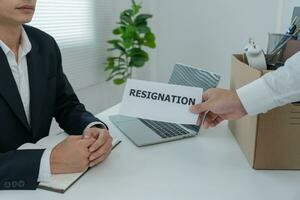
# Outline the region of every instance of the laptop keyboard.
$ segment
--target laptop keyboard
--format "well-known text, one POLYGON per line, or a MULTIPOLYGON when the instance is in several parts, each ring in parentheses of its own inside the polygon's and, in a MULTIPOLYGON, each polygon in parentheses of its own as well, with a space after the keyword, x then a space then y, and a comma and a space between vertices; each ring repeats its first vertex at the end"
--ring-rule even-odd
POLYGON ((163 138, 168 138, 183 135, 189 134, 191 133, 182 128, 178 125, 173 123, 160 122, 156 121, 141 119, 139 119, 141 122, 151 129, 157 134, 163 138))

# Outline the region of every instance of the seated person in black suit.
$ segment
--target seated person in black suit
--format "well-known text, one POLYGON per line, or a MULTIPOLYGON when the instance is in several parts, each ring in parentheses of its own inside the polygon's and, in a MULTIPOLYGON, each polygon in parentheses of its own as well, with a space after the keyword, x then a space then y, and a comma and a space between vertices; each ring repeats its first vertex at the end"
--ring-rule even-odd
POLYGON ((36 0, 0 0, 0 189, 36 189, 39 181, 46 181, 53 174, 79 172, 96 165, 103 161, 110 153, 112 145, 112 139, 105 124, 85 110, 84 105, 80 103, 65 75, 62 68, 61 53, 55 41, 51 36, 35 28, 23 24, 31 21, 36 5, 36 0), (48 136, 53 116, 58 123, 70 136, 52 149, 40 149, 16 150, 25 143, 35 143, 42 138, 48 136))

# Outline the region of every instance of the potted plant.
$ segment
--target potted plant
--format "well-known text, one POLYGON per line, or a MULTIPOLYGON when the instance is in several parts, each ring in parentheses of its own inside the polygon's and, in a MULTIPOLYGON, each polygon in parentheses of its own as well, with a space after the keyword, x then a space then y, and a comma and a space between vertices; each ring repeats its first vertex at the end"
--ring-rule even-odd
POLYGON ((133 67, 134 68, 144 67, 145 63, 149 61, 149 54, 145 50, 145 48, 156 48, 155 36, 148 25, 148 20, 153 16, 150 14, 140 14, 141 4, 137 4, 134 0, 132 0, 132 4, 131 8, 123 11, 120 15, 120 21, 116 24, 118 25, 114 30, 113 28, 113 33, 117 38, 107 41, 112 47, 108 49, 115 56, 109 56, 107 59, 105 71, 109 71, 109 76, 107 81, 113 80, 114 84, 118 85, 123 84, 126 80, 132 76, 133 67))

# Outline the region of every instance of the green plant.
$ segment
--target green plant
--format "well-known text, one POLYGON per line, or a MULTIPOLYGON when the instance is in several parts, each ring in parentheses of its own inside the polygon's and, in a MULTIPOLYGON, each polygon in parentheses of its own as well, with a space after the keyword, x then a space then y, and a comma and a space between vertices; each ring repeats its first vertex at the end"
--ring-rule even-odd
POLYGON ((113 54, 118 56, 112 56, 108 57, 105 70, 111 72, 107 80, 108 81, 113 80, 114 83, 118 85, 123 84, 126 80, 132 76, 132 71, 134 67, 143 67, 148 60, 149 62, 149 56, 147 52, 142 47, 154 48, 156 47, 155 36, 148 25, 148 20, 153 16, 150 14, 140 14, 141 4, 136 4, 135 0, 132 0, 132 4, 131 9, 128 9, 120 13, 120 21, 117 23, 118 27, 113 30, 113 34, 118 38, 107 41, 113 47, 108 49, 113 54))

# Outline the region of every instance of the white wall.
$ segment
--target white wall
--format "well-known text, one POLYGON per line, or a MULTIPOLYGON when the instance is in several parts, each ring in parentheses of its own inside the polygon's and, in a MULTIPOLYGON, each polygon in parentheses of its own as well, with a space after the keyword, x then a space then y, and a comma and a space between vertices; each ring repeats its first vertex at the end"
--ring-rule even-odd
POLYGON ((254 0, 249 1, 243 0, 229 0, 225 1, 215 0, 194 0, 178 1, 156 0, 155 21, 158 25, 157 30, 158 43, 156 63, 157 80, 162 81, 167 81, 173 65, 177 62, 185 63, 201 67, 208 70, 221 74, 223 78, 220 86, 225 87, 228 85, 231 53, 240 53, 248 40, 250 36, 259 44, 266 47, 267 37, 267 33, 275 31, 277 22, 278 0, 264 0, 266 1, 254 0))

